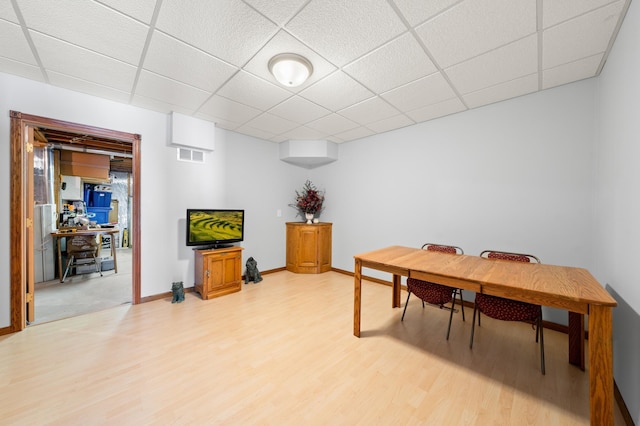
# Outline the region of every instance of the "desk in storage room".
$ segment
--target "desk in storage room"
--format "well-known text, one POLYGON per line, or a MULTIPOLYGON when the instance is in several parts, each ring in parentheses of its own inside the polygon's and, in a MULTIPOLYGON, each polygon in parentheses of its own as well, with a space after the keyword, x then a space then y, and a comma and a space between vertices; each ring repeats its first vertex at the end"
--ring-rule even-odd
POLYGON ((331 270, 332 256, 332 223, 327 223, 307 224, 304 222, 287 222, 286 227, 286 269, 295 273, 305 273, 314 274, 323 273, 331 270))

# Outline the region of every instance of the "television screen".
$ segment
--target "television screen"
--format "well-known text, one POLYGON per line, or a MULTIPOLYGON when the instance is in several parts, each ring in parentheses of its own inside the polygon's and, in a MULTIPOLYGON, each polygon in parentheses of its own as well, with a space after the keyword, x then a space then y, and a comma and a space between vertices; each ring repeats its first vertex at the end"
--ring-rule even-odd
POLYGON ((186 222, 187 230, 186 229, 187 246, 207 246, 212 247, 229 245, 227 244, 231 243, 243 241, 244 237, 244 210, 236 209, 188 209, 187 212, 186 222))

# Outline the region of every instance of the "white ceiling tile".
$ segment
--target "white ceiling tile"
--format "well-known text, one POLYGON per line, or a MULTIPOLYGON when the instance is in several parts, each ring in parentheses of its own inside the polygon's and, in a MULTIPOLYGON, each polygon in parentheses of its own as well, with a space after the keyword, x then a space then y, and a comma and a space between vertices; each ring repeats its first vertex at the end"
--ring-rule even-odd
POLYGON ((194 117, 209 121, 215 123, 216 127, 223 128, 229 130, 235 130, 242 125, 236 122, 225 120, 221 118, 199 112, 199 113, 194 114, 194 117))
POLYGON ((526 75, 538 72, 538 46, 537 37, 535 34, 453 66, 444 70, 459 93, 463 94, 472 92, 526 75))
POLYGON ((311 0, 300 13, 287 24, 285 28, 303 42, 337 66, 342 66, 383 44, 406 30, 405 26, 389 5, 386 0, 361 0, 355 1, 333 0, 311 0))
POLYGON ((65 74, 49 71, 48 74, 49 80, 51 84, 56 86, 102 98, 111 100, 122 103, 129 103, 130 95, 128 91, 117 90, 112 87, 109 87, 84 80, 78 79, 65 74))
POLYGON ((5 21, 0 20, 0 56, 27 64, 33 65, 37 65, 37 63, 29 45, 23 34, 22 28, 19 25, 5 21))
POLYGON ((300 95, 334 112, 342 109, 348 106, 374 96, 374 93, 370 91, 347 75, 341 71, 337 71, 310 87, 301 92, 300 95), (340 93, 340 97, 335 95, 340 93))
POLYGON ((299 126, 299 124, 289 120, 287 120, 269 113, 264 113, 246 123, 249 126, 272 134, 277 135, 287 132, 299 126))
POLYGON ((475 0, 462 2, 420 26, 416 30, 440 67, 445 68, 496 48, 502 45, 526 36, 536 32, 536 0, 475 0))
POLYGON ((243 2, 235 0, 192 0, 186 8, 183 0, 164 0, 158 18, 156 27, 181 40, 197 47, 236 66, 242 66, 277 32, 277 26, 243 2))
POLYGON ((32 41, 40 53, 40 59, 45 69, 53 71, 91 82, 110 87, 123 91, 130 91, 133 85, 136 74, 136 68, 128 64, 94 52, 39 33, 31 33, 32 41))
POLYGON ((596 75, 603 58, 603 54, 597 54, 583 59, 543 71, 543 89, 547 89, 556 86, 592 77, 596 75))
POLYGON ((0 19, 6 20, 16 24, 20 23, 13 7, 12 2, 8 1, 2 1, 0 4, 0 19))
POLYGON ((582 14, 605 5, 611 2, 611 0, 564 0, 560 1, 542 1, 543 21, 543 28, 547 28, 569 19, 571 19, 582 14))
POLYGON ((240 123, 244 123, 257 116, 262 112, 259 109, 253 108, 231 100, 220 96, 215 95, 204 104, 197 113, 199 113, 219 118, 228 121, 240 123))
POLYGON ((286 89, 292 92, 298 92, 302 90, 328 75, 337 68, 321 56, 299 41, 285 31, 280 31, 242 68, 245 70, 275 84, 279 84, 269 71, 268 64, 271 58, 278 54, 285 53, 294 53, 302 56, 309 60, 313 67, 313 71, 306 82, 296 87, 286 87, 286 89))
POLYGON ((272 108, 269 112, 276 115, 301 124, 304 124, 329 114, 332 112, 307 100, 298 96, 295 96, 288 99, 276 106, 272 108))
POLYGON ((415 26, 436 15, 460 0, 431 0, 427 1, 423 0, 394 0, 397 6, 400 10, 407 21, 413 26, 415 26))
POLYGON ((374 133, 373 131, 363 126, 362 126, 342 132, 335 135, 337 137, 342 141, 350 141, 373 135, 374 133))
POLYGON ((243 104, 259 109, 264 110, 268 109, 288 98, 292 96, 290 92, 284 89, 241 70, 216 93, 219 95, 243 104))
POLYGON ((195 48, 158 31, 154 31, 143 65, 145 69, 170 78, 181 81, 209 92, 214 92, 239 69, 195 48))
POLYGON ((380 98, 378 97, 374 97, 339 111, 339 114, 359 124, 364 125, 395 116, 399 114, 398 110, 380 98))
POLYGON ((245 124, 245 125, 241 126, 236 129, 237 132, 254 137, 265 140, 269 140, 277 135, 261 129, 255 128, 249 125, 245 124))
POLYGON ((129 0, 94 0, 111 7, 123 13, 141 21, 147 24, 150 24, 154 10, 156 6, 157 0, 137 0, 133 1, 129 0))
POLYGON ((167 114, 173 111, 188 115, 194 111, 191 109, 187 109, 181 106, 161 101, 161 100, 145 97, 147 96, 136 95, 131 98, 131 105, 142 108, 160 112, 167 114))
POLYGON ((340 115, 334 113, 327 116, 323 117, 308 124, 307 126, 321 131, 327 133, 325 134, 333 135, 358 127, 358 124, 340 115))
POLYGON ((381 93, 408 83, 437 71, 435 66, 411 33, 406 33, 401 36, 359 59, 344 68, 345 72, 368 88, 376 92, 381 93))
POLYGON ((20 1, 20 9, 28 26, 34 30, 105 55, 134 65, 138 65, 148 32, 148 26, 95 2, 89 1, 59 0, 55 1, 41 0, 20 1))
POLYGON ((410 118, 417 122, 421 122, 430 120, 463 111, 467 109, 463 103, 458 98, 454 98, 439 103, 430 105, 416 109, 407 113, 410 118))
POLYGON ((287 23, 300 9, 307 0, 243 0, 268 18, 275 22, 276 24, 281 26, 287 23))
POLYGON ((450 85, 440 73, 436 73, 382 94, 382 97, 401 111, 410 111, 428 105, 441 102, 441 101, 455 97, 456 95, 450 85))
POLYGON ((469 108, 474 108, 488 104, 498 102, 506 99, 513 98, 530 93, 534 92, 538 90, 538 73, 522 77, 511 81, 464 95, 463 97, 469 108))
POLYGON ((377 133, 382 133, 415 124, 416 123, 403 114, 400 114, 395 116, 370 123, 366 126, 377 133))
POLYGON ((159 100, 174 105, 178 105, 193 112, 209 97, 209 93, 188 85, 172 80, 151 72, 143 70, 140 74, 136 89, 136 94, 150 98, 159 100))
POLYGON ((39 67, 12 60, 6 58, 0 57, 0 72, 16 75, 25 78, 38 81, 44 81, 44 77, 42 71, 39 67))
POLYGON ((315 140, 324 139, 327 135, 326 133, 321 131, 304 126, 300 126, 292 130, 279 135, 279 140, 315 140))
POLYGON ((548 69, 569 62, 605 51, 609 43, 613 29, 616 27, 624 2, 617 2, 546 30, 543 33, 544 46, 543 55, 543 68, 548 69))

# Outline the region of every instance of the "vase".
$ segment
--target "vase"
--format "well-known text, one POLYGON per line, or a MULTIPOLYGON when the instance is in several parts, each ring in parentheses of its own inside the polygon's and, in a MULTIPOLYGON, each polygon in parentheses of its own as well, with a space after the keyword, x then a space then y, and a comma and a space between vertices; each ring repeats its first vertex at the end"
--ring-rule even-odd
POLYGON ((306 223, 307 224, 312 224, 313 216, 314 216, 313 213, 305 213, 306 223))

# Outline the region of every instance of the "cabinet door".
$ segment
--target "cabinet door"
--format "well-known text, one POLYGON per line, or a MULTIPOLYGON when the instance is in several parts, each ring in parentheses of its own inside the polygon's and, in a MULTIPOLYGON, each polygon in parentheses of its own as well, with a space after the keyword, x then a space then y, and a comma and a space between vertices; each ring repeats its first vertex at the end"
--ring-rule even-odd
POLYGON ((298 265, 301 267, 314 267, 318 265, 318 235, 317 228, 311 227, 305 227, 300 229, 298 251, 298 265))
POLYGON ((331 226, 324 226, 319 229, 318 259, 318 266, 320 272, 325 272, 331 270, 332 258, 332 231, 331 226))
POLYGON ((236 285, 241 282, 241 256, 239 252, 235 254, 231 253, 223 258, 223 275, 224 273, 223 281, 226 286, 232 286, 236 285))
POLYGON ((218 290, 221 288, 235 285, 241 281, 241 256, 239 252, 237 253, 223 253, 219 255, 209 256, 207 261, 208 265, 208 292, 218 290))
POLYGON ((224 286, 225 282, 224 271, 225 273, 225 260, 223 257, 215 256, 208 256, 207 261, 208 284, 207 289, 209 292, 213 290, 218 289, 224 286))

